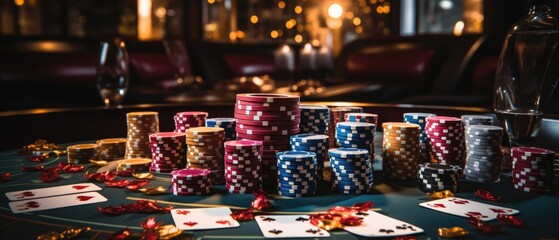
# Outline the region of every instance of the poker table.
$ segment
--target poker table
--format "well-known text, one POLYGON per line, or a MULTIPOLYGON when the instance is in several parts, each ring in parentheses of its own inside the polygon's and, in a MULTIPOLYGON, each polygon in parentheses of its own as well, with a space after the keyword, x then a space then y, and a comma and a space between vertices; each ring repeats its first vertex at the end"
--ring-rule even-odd
MULTIPOLYGON (((34 239, 37 235, 55 231, 61 231, 69 227, 91 227, 91 231, 82 236, 83 239, 105 239, 115 232, 127 228, 131 229, 138 237, 142 230, 139 223, 149 217, 154 217, 165 224, 173 224, 170 213, 131 213, 118 216, 109 216, 98 212, 97 207, 118 205, 132 203, 138 200, 153 200, 164 206, 170 205, 176 208, 188 208, 226 206, 234 210, 247 209, 254 198, 253 194, 232 194, 227 192, 222 185, 214 186, 211 194, 204 196, 175 196, 170 194, 151 196, 118 188, 107 188, 101 183, 94 183, 103 188, 99 192, 109 200, 107 202, 18 214, 13 214, 8 207, 9 200, 4 196, 0 196, 0 239, 34 239)), ((471 231, 467 238, 485 239, 489 237, 480 233, 467 223, 467 219, 431 210, 417 205, 428 200, 427 196, 419 190, 417 181, 392 181, 383 179, 381 171, 382 159, 377 154, 374 165, 374 189, 372 193, 360 195, 343 195, 329 191, 327 186, 321 185, 317 197, 287 198, 270 193, 269 197, 273 204, 273 208, 259 214, 310 214, 324 211, 334 206, 350 206, 356 203, 370 201, 375 203, 374 210, 386 215, 415 225, 424 229, 424 233, 413 235, 420 239, 437 239, 437 228, 459 226, 471 231)), ((520 210, 518 216, 527 222, 524 228, 503 227, 503 233, 490 236, 491 239, 559 239, 559 231, 555 226, 559 219, 559 197, 556 192, 545 194, 527 193, 514 189, 510 178, 503 177, 496 183, 483 184, 460 180, 460 190, 454 195, 458 197, 520 210), (501 196, 501 200, 495 203, 484 200, 474 196, 473 192, 480 188, 487 189, 492 193, 501 196)), ((40 163, 32 163, 24 157, 17 154, 18 148, 0 151, 0 172, 8 171, 13 175, 10 181, 0 183, 1 194, 12 191, 56 186, 83 182, 87 181, 82 173, 63 174, 59 180, 47 183, 40 181, 38 172, 22 172, 20 167, 39 165, 52 166, 68 160, 65 156, 50 158, 40 163)), ((185 231, 178 239, 259 239, 263 238, 257 223, 253 220, 241 223, 240 227, 215 230, 185 231)), ((414 109, 394 106, 381 111, 382 107, 371 109, 379 106, 364 105, 366 112, 379 112, 383 121, 398 121, 401 112, 424 111, 454 115, 476 112, 471 109, 455 109, 451 111, 434 108, 418 108, 414 109)), ((65 146, 77 143, 87 143, 97 141, 97 135, 84 135, 74 132, 75 142, 58 143, 65 146)), ((363 237, 351 234, 343 230, 330 231, 332 239, 363 239, 363 237)), ((102 116, 117 115, 123 119, 125 112, 139 109, 118 109, 108 113, 97 114, 98 119, 105 122, 111 120, 102 116)), ((162 185, 166 186, 170 185, 169 174, 155 174, 157 179, 151 180, 150 186, 162 185)), ((555 120, 545 123, 542 132, 558 130, 555 120)), ((382 134, 377 133, 375 140, 376 153, 381 153, 382 134)), ((174 107, 170 109, 162 108, 160 112, 171 112, 190 107, 174 107)), ((73 116, 72 120, 86 118, 89 111, 80 110, 81 117, 73 116)), ((51 118, 58 114, 69 116, 67 111, 60 111, 44 118, 51 118)), ((210 111, 221 108, 227 109, 230 105, 213 107, 207 107, 210 111)), ((18 131, 19 124, 9 125, 14 128, 9 131, 18 131)), ((60 126, 53 126, 49 131, 56 131, 60 126)), ((86 170, 97 168, 86 164, 86 170)), ((30 143, 37 139, 29 138, 26 142, 30 143)), ((24 120, 29 122, 42 120, 40 116, 38 120, 24 120)), ((147 108, 158 110, 156 105, 147 108)), ((494 225, 498 221, 491 221, 494 225)))

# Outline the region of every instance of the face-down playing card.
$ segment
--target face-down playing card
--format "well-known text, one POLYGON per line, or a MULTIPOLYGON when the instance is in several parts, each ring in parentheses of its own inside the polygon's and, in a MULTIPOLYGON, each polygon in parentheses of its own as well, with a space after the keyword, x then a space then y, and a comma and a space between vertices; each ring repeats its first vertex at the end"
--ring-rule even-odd
POLYGON ((59 208, 66 207, 89 204, 108 201, 107 199, 97 192, 84 192, 86 193, 81 193, 51 197, 35 199, 30 199, 19 201, 15 201, 8 203, 13 213, 20 213, 59 208))
POLYGON ((344 227, 345 230, 351 233, 362 236, 369 237, 387 237, 407 235, 422 233, 424 230, 416 226, 387 216, 376 212, 371 210, 367 211, 354 213, 353 215, 357 217, 363 218, 362 224, 358 226, 348 226, 344 227))
POLYGON ((450 198, 445 198, 427 202, 420 203, 419 205, 430 209, 454 215, 468 218, 473 216, 479 218, 483 221, 488 221, 496 219, 497 215, 501 213, 508 215, 517 214, 519 211, 515 209, 507 208, 494 205, 487 204, 465 199, 454 197, 450 198))
POLYGON ((309 215, 260 215, 255 217, 257 223, 265 238, 304 238, 308 237, 310 238, 327 237, 331 236, 328 232, 313 225, 309 221, 309 215))
POLYGON ((201 230, 208 229, 231 228, 240 226, 238 222, 230 216, 231 212, 229 208, 225 207, 217 207, 215 208, 203 208, 181 209, 175 209, 171 210, 171 214, 177 228, 185 230, 201 230))

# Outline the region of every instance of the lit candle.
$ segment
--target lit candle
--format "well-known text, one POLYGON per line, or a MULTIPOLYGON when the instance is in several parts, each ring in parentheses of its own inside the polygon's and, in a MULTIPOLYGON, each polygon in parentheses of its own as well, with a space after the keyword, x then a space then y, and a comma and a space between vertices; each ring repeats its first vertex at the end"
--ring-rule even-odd
POLYGON ((306 43, 300 53, 300 65, 301 69, 313 70, 316 69, 316 51, 312 46, 310 43, 306 43))
POLYGON ((319 49, 318 53, 317 62, 317 67, 321 69, 329 69, 333 68, 333 61, 331 52, 328 46, 324 45, 319 49))
POLYGON ((295 63, 294 58, 294 54, 289 45, 288 45, 283 44, 275 53, 275 63, 276 69, 281 70, 286 70, 290 72, 294 70, 295 63))

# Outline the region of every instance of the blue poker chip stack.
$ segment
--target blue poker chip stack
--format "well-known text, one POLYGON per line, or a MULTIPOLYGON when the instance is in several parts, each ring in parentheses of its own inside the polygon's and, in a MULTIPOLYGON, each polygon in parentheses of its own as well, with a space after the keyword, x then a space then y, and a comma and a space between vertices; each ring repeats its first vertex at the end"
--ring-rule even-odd
POLYGON ((322 134, 298 134, 290 137, 290 143, 292 151, 304 151, 313 152, 316 154, 317 164, 317 176, 318 180, 323 179, 324 162, 328 160, 327 152, 329 148, 329 139, 328 135, 322 134))
POLYGON ((369 160, 369 153, 366 149, 348 148, 333 148, 328 151, 330 158, 330 164, 332 168, 333 189, 337 192, 345 194, 363 194, 371 191, 373 184, 373 171, 371 162, 369 160))
POLYGON ((210 119, 206 119, 206 127, 212 127, 223 128, 225 131, 225 141, 237 140, 236 139, 236 133, 235 129, 236 125, 236 119, 234 118, 208 118, 210 119))
POLYGON ((340 147, 349 148, 355 148, 364 149, 368 150, 371 161, 374 159, 374 147, 375 125, 371 123, 355 122, 340 122, 336 124, 336 130, 335 134, 336 142, 336 146, 340 147))
POLYGON ((419 142, 420 148, 420 162, 431 162, 430 148, 429 139, 425 133, 426 119, 427 117, 436 116, 436 114, 428 113, 403 113, 403 119, 405 123, 411 123, 419 125, 421 129, 420 132, 420 144, 419 142))
POLYGON ((283 152, 278 152, 277 155, 278 181, 278 193, 280 196, 293 197, 299 197, 312 196, 316 194, 317 184, 316 180, 317 168, 317 159, 315 153, 306 151, 287 151, 283 152))
POLYGON ((299 126, 300 130, 300 133, 317 134, 327 134, 328 130, 328 126, 330 119, 330 110, 327 106, 315 105, 301 105, 300 107, 301 113, 301 117, 299 126))

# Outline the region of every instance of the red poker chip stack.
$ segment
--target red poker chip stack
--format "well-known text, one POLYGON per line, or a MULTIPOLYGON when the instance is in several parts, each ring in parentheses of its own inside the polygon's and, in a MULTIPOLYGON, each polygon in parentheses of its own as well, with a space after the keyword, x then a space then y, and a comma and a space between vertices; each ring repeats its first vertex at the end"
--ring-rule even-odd
POLYGON ((360 107, 331 107, 330 110, 330 121, 328 125, 328 135, 330 140, 329 144, 330 148, 335 148, 337 147, 335 137, 337 123, 346 121, 345 120, 345 114, 350 113, 362 113, 363 109, 360 107))
POLYGON ((431 152, 433 156, 439 163, 443 164, 458 165, 462 166, 464 155, 464 133, 462 125, 462 120, 459 118, 443 116, 434 116, 426 118, 425 132, 429 140, 431 147, 431 152))
POLYGON ((554 158, 555 152, 545 149, 533 147, 513 147, 511 150, 512 159, 513 163, 512 180, 515 188, 521 190, 528 192, 548 192, 553 191, 554 163, 554 158))
POLYGON ((185 135, 180 133, 172 132, 161 132, 149 135, 149 139, 152 153, 152 162, 150 168, 149 167, 150 172, 163 173, 168 173, 176 169, 185 168, 185 163, 184 159, 186 150, 185 141, 185 135))
POLYGON ((224 159, 225 165, 225 188, 231 193, 250 193, 259 190, 261 187, 261 165, 263 149, 263 141, 241 140, 225 141, 225 155, 224 159))
POLYGON ((205 126, 206 117, 208 116, 208 112, 179 112, 174 116, 175 126, 175 132, 179 132, 183 133, 188 129, 194 127, 201 127, 205 126))
POLYGON ((171 183, 170 190, 173 195, 182 196, 190 196, 205 195, 211 193, 212 185, 211 176, 213 171, 206 169, 195 169, 187 168, 185 169, 175 170, 170 173, 171 177, 171 183))
POLYGON ((254 140, 263 142, 262 167, 261 171, 264 188, 271 190, 276 189, 277 181, 277 165, 276 152, 290 150, 290 136, 299 133, 300 113, 300 100, 299 96, 279 94, 237 94, 235 108, 235 117, 237 121, 236 129, 237 139, 254 140))
POLYGON ((224 128, 202 127, 194 127, 186 130, 187 155, 188 165, 189 168, 205 169, 209 169, 213 171, 212 180, 214 184, 223 184, 224 182, 223 146, 225 139, 224 128))

